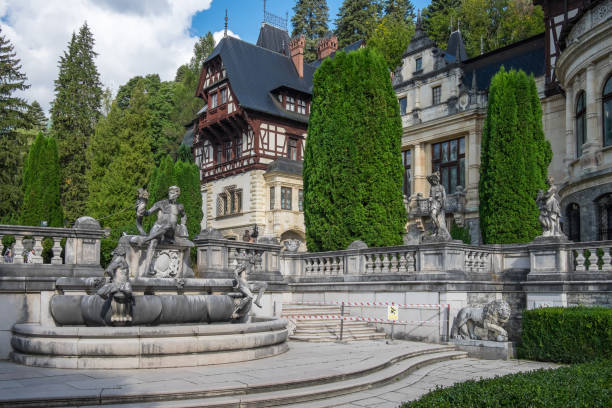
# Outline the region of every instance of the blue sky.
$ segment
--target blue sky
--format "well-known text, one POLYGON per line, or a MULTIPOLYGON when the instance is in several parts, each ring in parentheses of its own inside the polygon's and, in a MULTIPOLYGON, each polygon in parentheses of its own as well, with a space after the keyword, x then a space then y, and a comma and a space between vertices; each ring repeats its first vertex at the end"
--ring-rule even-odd
MULTIPOLYGON (((247 42, 255 43, 258 37, 260 25, 263 19, 263 0, 213 0, 210 9, 196 13, 192 20, 189 34, 200 36, 205 34, 209 31, 213 33, 223 29, 224 24, 225 8, 228 12, 228 29, 247 42)), ((266 5, 267 11, 283 18, 287 12, 290 20, 293 14, 294 0, 267 0, 266 5)), ((338 11, 343 1, 339 0, 326 0, 330 10, 331 29, 333 27, 338 11)), ((429 4, 431 0, 411 0, 416 9, 421 9, 429 4)), ((291 31, 291 25, 288 30, 291 31)))

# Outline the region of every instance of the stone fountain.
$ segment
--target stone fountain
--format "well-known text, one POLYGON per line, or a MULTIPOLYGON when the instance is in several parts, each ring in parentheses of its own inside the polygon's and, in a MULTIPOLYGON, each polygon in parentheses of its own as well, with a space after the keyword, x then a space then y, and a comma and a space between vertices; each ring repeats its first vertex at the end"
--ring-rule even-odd
POLYGON ((243 252, 234 263, 234 279, 195 279, 188 253, 194 245, 187 237, 185 210, 177 201, 181 189, 172 185, 167 199, 158 202, 146 211, 146 195, 141 190, 136 207, 140 235, 123 235, 113 253, 113 258, 101 277, 59 278, 56 282, 57 293, 49 300, 49 308, 53 321, 48 324, 18 324, 14 326, 11 342, 13 349, 12 360, 28 365, 62 368, 153 368, 191 366, 242 361, 275 355, 288 350, 286 320, 273 318, 254 318, 248 315, 254 302, 258 307, 266 284, 251 285, 246 279, 256 260, 243 252), (157 220, 147 235, 141 226, 142 216, 157 214, 157 220), (256 297, 251 288, 259 290, 256 297))

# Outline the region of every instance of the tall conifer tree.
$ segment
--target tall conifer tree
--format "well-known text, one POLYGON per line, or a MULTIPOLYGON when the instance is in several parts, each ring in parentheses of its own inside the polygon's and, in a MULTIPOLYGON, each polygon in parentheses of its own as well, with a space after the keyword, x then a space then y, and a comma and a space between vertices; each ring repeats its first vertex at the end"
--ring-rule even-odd
POLYGON ((359 40, 367 40, 372 34, 377 26, 380 9, 379 4, 374 0, 344 0, 339 10, 338 17, 336 21, 336 34, 339 42, 338 46, 341 48, 351 44, 359 40))
POLYGON ((187 227, 190 238, 194 238, 201 230, 201 222, 203 217, 202 204, 202 198, 200 188, 200 173, 198 168, 194 163, 179 161, 175 162, 174 171, 176 178, 176 185, 180 187, 181 191, 178 201, 184 205, 187 218, 187 227))
POLYGON ((542 126, 542 113, 534 79, 528 76, 522 71, 517 72, 513 70, 506 72, 503 68, 493 77, 489 90, 488 110, 482 137, 479 197, 480 224, 483 240, 486 244, 501 243, 524 243, 529 242, 542 232, 538 220, 539 211, 535 201, 538 189, 544 189, 548 166, 552 158, 550 143, 544 137, 542 126))
POLYGON ((306 37, 305 59, 308 63, 317 59, 317 52, 316 47, 318 40, 324 37, 328 31, 329 10, 326 0, 298 0, 293 9, 294 15, 291 20, 293 28, 292 35, 294 37, 302 34, 306 37))
POLYGON ((34 100, 28 109, 28 119, 32 128, 38 131, 45 133, 47 129, 47 125, 48 121, 42 108, 38 102, 34 100))
POLYGON ((94 42, 93 36, 86 22, 80 29, 78 34, 73 34, 66 51, 59 61, 59 75, 55 83, 55 99, 52 105, 51 114, 52 125, 51 134, 57 139, 62 173, 62 201, 67 221, 72 221, 85 214, 85 209, 88 191, 85 174, 87 166, 86 157, 86 151, 101 113, 101 100, 103 91, 98 72, 94 62, 97 53, 93 50, 94 42))
POLYGON ((3 34, 0 27, 0 223, 16 222, 22 201, 21 181, 23 169, 23 162, 26 151, 26 141, 24 135, 16 129, 29 126, 27 113, 28 105, 25 100, 16 96, 16 92, 25 90, 30 87, 26 83, 27 78, 21 69, 20 61, 16 56, 13 45, 3 34))
POLYGON ((326 59, 314 75, 313 101, 308 131, 303 173, 304 185, 304 211, 308 251, 319 251, 345 249, 353 240, 362 240, 370 246, 401 245, 406 216, 402 195, 401 133, 402 129, 398 103, 392 87, 388 70, 383 57, 374 50, 368 48, 350 53, 339 52, 333 59, 326 59))
POLYGON ((24 168, 23 183, 24 199, 21 211, 20 224, 25 225, 40 225, 40 221, 47 221, 49 227, 59 227, 63 225, 63 213, 60 202, 60 171, 57 144, 53 138, 44 136, 40 131, 29 151, 24 168))

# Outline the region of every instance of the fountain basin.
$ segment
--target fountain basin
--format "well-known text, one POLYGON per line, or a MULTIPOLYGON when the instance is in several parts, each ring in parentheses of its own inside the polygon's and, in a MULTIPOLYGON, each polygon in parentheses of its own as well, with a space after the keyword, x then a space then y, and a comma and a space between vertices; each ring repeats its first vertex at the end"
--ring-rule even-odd
POLYGON ((16 362, 32 366, 62 368, 107 369, 157 368, 184 367, 217 364, 252 360, 280 354, 288 350, 286 320, 275 318, 254 318, 252 322, 235 324, 228 323, 121 327, 43 326, 36 324, 16 324, 13 328, 11 359, 16 362))

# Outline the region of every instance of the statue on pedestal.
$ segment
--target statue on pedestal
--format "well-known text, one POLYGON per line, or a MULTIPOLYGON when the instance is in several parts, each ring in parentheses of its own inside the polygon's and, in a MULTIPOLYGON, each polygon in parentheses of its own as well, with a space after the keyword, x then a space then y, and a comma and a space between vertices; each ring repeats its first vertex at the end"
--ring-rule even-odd
POLYGON ((177 186, 170 186, 168 193, 168 199, 156 202, 149 210, 144 211, 141 216, 148 216, 157 212, 157 219, 146 238, 142 236, 137 237, 136 242, 140 244, 149 243, 144 267, 144 271, 150 275, 155 275, 155 271, 151 266, 156 247, 161 243, 174 244, 190 247, 194 245, 187 239, 188 235, 186 224, 186 214, 183 205, 177 202, 181 189, 177 186))
MULTIPOLYGON (((254 297, 254 296, 251 290, 251 286, 247 280, 248 274, 253 268, 260 257, 261 256, 255 253, 248 255, 243 251, 240 253, 241 262, 234 261, 234 278, 235 284, 234 288, 238 290, 244 297, 236 307, 235 316, 240 316, 246 313, 250 308, 250 304, 254 297)), ((262 307, 260 301, 267 286, 264 282, 260 282, 253 286, 258 290, 257 298, 252 302, 260 308, 262 307)))
POLYGON ((508 332, 501 326, 509 320, 511 314, 511 310, 509 304, 502 300, 495 300, 490 302, 482 307, 465 307, 460 310, 455 319, 452 328, 451 337, 458 339, 487 340, 502 342, 508 341, 508 332), (476 334, 476 327, 483 329, 486 333, 484 338, 476 334))
POLYGON ((553 177, 549 176, 546 182, 548 186, 548 190, 539 190, 536 199, 540 212, 539 220, 542 226, 542 233, 541 237, 547 237, 566 238, 565 234, 561 231, 560 223, 561 213, 559 202, 556 196, 556 188, 553 177))
POLYGON ((446 227, 445 214, 444 208, 446 204, 446 192, 444 186, 440 184, 440 173, 436 171, 431 175, 426 177, 431 186, 430 191, 430 196, 428 200, 429 204, 429 213, 433 226, 433 231, 429 239, 437 241, 447 241, 452 239, 446 227))

